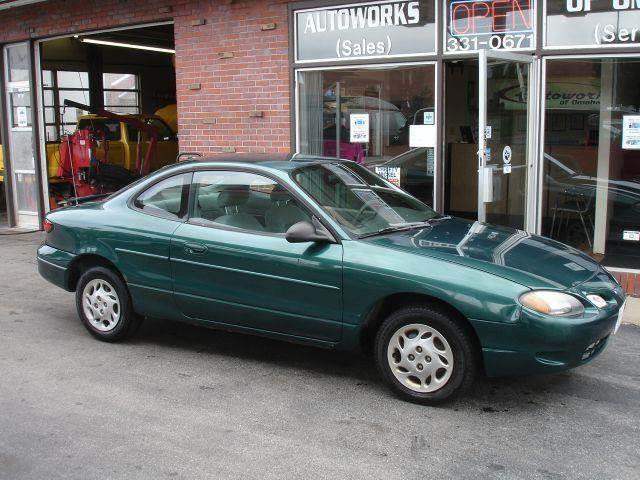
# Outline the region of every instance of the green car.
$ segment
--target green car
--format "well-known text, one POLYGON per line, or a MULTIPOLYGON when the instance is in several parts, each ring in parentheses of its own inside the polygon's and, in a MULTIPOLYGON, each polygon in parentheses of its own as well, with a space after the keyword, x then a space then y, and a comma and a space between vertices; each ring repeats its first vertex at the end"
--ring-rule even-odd
POLYGON ((327 348, 356 349, 373 353, 381 375, 395 392, 405 399, 426 404, 440 403, 469 388, 479 371, 495 376, 556 372, 584 364, 600 353, 620 323, 625 295, 612 276, 588 256, 563 244, 521 231, 439 215, 428 206, 356 163, 325 158, 296 156, 275 160, 257 156, 183 162, 160 170, 101 201, 52 211, 45 219, 46 240, 37 253, 39 273, 54 284, 76 294, 77 312, 88 331, 99 340, 118 342, 134 332, 144 317, 178 320, 214 328, 267 336, 327 348))

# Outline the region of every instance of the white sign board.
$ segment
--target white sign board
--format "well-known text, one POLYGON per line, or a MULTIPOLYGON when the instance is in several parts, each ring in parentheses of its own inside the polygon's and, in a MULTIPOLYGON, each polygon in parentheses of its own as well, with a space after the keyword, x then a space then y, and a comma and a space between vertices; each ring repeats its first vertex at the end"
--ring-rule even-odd
POLYGON ((622 148, 628 150, 640 150, 640 115, 623 115, 623 122, 622 148))
POLYGON ((436 148, 436 125, 410 125, 409 130, 409 146, 412 148, 427 147, 436 148))
POLYGON ((400 167, 389 167, 379 166, 375 168, 375 173, 386 179, 391 183, 396 186, 400 187, 400 183, 401 169, 400 167))
POLYGON ((630 241, 640 241, 640 231, 629 231, 625 230, 624 232, 623 230, 623 240, 630 241))
POLYGON ((350 143, 369 143, 369 114, 350 114, 350 143))
POLYGON ((23 106, 18 106, 20 107, 16 107, 16 122, 18 127, 28 127, 27 107, 23 106))

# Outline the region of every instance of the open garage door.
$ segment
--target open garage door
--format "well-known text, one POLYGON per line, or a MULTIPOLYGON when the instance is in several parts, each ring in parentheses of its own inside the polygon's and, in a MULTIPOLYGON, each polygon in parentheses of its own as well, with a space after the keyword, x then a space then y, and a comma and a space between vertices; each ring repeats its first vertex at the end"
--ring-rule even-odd
POLYGON ((39 50, 40 80, 39 90, 42 108, 41 144, 45 165, 44 172, 49 208, 78 203, 109 194, 147 173, 174 162, 178 153, 173 23, 70 36, 42 41, 39 50))

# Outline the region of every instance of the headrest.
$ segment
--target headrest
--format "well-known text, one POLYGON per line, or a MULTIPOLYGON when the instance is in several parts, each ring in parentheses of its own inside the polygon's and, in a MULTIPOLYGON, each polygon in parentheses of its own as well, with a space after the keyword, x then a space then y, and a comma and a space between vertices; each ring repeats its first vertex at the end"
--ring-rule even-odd
POLYGON ((292 194, 283 187, 277 184, 270 194, 271 201, 275 203, 281 203, 286 202, 292 199, 292 194))
POLYGON ((233 206, 239 206, 244 204, 248 201, 250 193, 248 185, 233 185, 226 187, 220 191, 217 201, 219 209, 233 206))

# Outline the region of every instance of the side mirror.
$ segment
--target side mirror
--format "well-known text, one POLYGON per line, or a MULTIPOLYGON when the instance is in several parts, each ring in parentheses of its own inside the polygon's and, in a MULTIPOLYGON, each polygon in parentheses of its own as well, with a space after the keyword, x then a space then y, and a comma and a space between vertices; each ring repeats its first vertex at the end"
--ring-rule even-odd
POLYGON ((286 231, 285 236, 286 240, 290 243, 305 243, 310 242, 331 243, 335 243, 335 240, 329 231, 318 222, 317 227, 313 222, 306 220, 295 223, 286 231))

